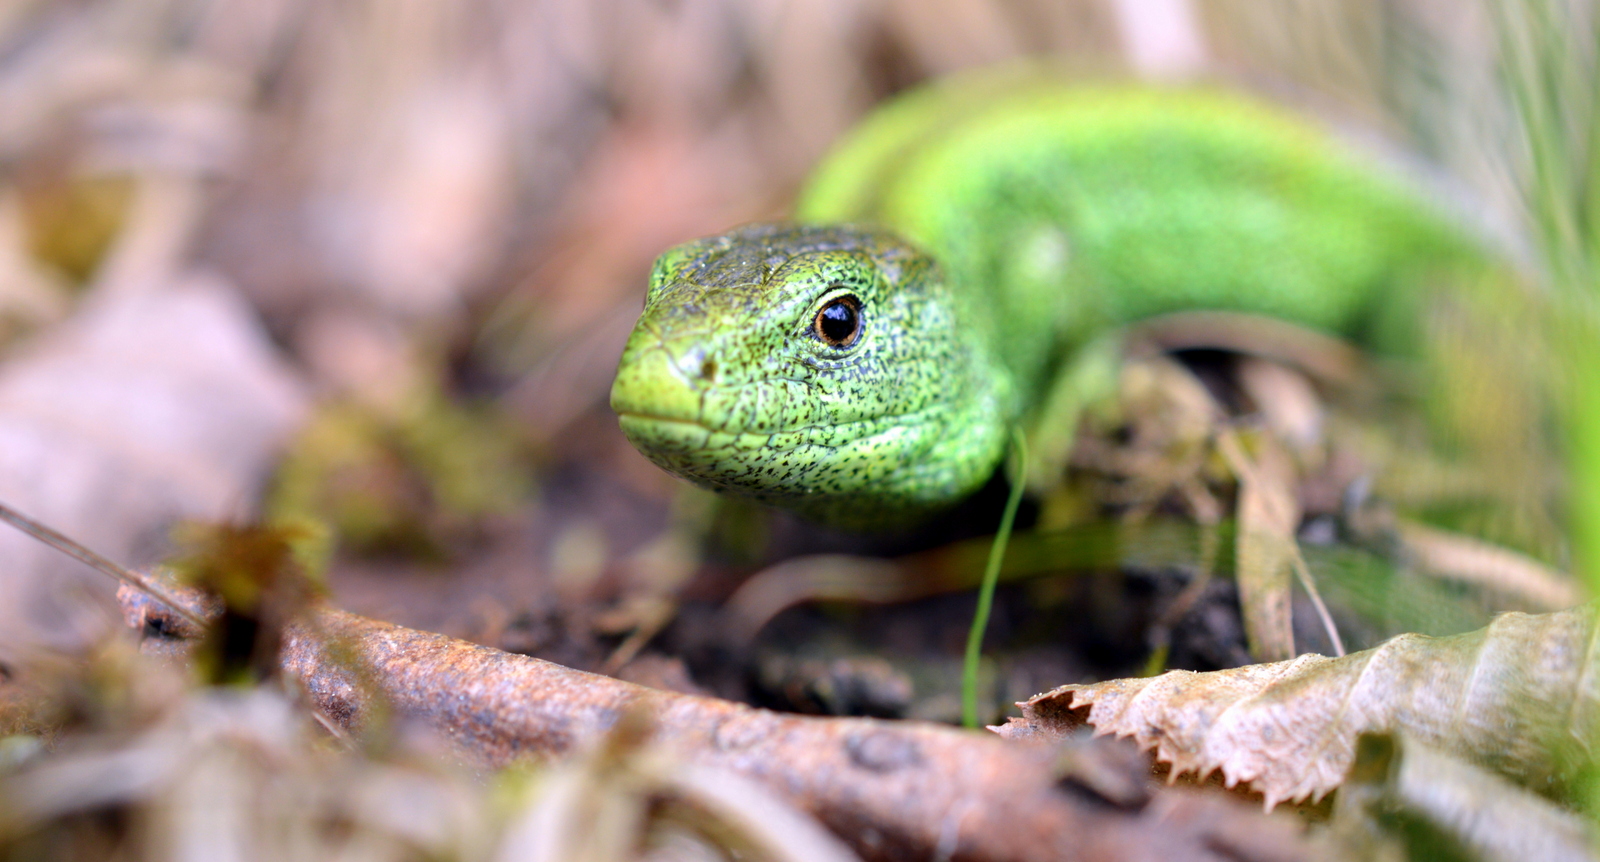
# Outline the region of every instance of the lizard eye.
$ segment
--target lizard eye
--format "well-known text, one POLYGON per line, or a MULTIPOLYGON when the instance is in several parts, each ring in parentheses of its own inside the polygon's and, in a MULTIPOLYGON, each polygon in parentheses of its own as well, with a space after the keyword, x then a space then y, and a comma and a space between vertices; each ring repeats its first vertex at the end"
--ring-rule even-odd
POLYGON ((848 347, 855 343, 861 333, 860 302, 858 298, 848 293, 830 301, 818 311, 813 324, 813 329, 817 337, 831 347, 840 348, 848 347))

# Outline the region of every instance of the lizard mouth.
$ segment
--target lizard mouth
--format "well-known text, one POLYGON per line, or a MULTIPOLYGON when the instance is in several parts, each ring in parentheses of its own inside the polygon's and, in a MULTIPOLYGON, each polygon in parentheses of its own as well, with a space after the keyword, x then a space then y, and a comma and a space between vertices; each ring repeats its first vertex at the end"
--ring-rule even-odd
POLYGON ((647 454, 658 452, 685 452, 705 447, 712 430, 695 419, 629 412, 618 412, 619 423, 624 434, 636 447, 647 454))
POLYGON ((664 423, 682 425, 689 425, 702 428, 706 427, 697 419, 678 416, 666 416, 648 413, 631 411, 617 411, 618 418, 627 421, 638 421, 656 423, 664 423))
POLYGON ((623 434, 638 451, 662 469, 703 486, 748 492, 758 489, 731 477, 747 472, 752 466, 746 462, 771 439, 762 434, 753 436, 713 429, 694 419, 628 412, 619 412, 619 423, 623 434))

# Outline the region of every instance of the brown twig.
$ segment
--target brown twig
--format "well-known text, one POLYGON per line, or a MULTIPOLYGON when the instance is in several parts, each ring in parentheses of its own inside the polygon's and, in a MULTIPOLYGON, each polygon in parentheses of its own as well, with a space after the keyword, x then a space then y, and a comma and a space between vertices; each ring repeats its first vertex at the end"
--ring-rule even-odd
MULTIPOLYGON (((281 663, 320 711, 338 726, 354 731, 385 710, 432 727, 451 741, 464 758, 491 769, 519 761, 547 761, 600 741, 629 712, 647 715, 655 742, 685 762, 731 772, 760 782, 828 826, 866 859, 1032 860, 1156 858, 1269 860, 1296 858, 1307 849, 1291 825, 1264 817, 1234 801, 1188 790, 1158 789, 1134 801, 1097 794, 1075 768, 1063 769, 1057 748, 1006 742, 990 735, 919 723, 787 715, 716 699, 665 692, 323 607, 289 631, 281 663)), ((124 612, 147 631, 161 630, 158 607, 145 603, 124 612)), ((1083 742, 1073 757, 1092 758, 1104 742, 1083 742)), ((1145 783, 1142 761, 1132 780, 1145 783)))

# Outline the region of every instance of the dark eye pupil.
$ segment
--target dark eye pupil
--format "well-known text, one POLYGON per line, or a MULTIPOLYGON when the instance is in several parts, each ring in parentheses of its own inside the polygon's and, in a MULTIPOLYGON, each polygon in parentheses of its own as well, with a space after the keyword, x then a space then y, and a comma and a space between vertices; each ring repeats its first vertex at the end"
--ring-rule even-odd
POLYGON ((831 301, 818 312, 815 322, 816 333, 823 341, 834 347, 847 346, 855 340, 860 330, 859 301, 852 296, 844 296, 831 301))

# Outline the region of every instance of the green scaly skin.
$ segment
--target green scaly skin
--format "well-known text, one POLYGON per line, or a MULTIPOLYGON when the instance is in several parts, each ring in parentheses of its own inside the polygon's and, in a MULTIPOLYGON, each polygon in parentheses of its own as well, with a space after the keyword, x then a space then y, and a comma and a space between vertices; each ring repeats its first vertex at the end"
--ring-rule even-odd
POLYGON ((1079 346, 1109 328, 1153 315, 1200 308, 1258 313, 1357 338, 1412 333, 1421 282, 1444 268, 1479 265, 1475 247, 1418 196, 1299 120, 1235 95, 1212 91, 1069 87, 1054 83, 978 78, 916 92, 876 112, 819 168, 797 206, 797 224, 756 224, 671 249, 655 265, 643 314, 624 352, 610 399, 627 437, 656 464, 702 486, 746 495, 826 522, 862 527, 908 522, 958 501, 984 483, 1001 459, 1009 426, 1029 420, 1079 346), (832 347, 814 332, 818 310, 845 292, 860 299, 861 335, 848 346, 832 347))

